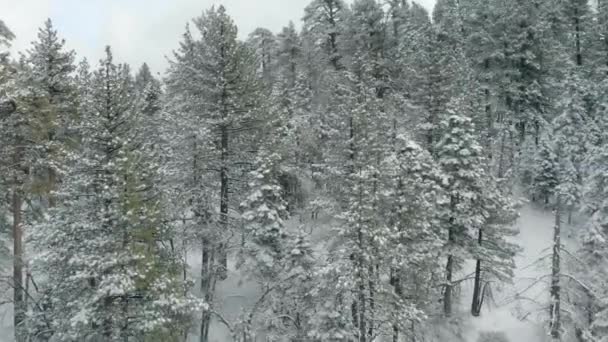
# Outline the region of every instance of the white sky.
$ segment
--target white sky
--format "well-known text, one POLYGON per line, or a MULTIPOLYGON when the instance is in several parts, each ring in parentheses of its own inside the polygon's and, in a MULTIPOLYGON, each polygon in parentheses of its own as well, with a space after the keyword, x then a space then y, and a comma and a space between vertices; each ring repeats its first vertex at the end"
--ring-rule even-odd
MULTIPOLYGON (((115 56, 119 61, 129 63, 136 71, 143 62, 147 62, 155 72, 162 72, 166 65, 166 56, 170 56, 172 50, 176 49, 188 22, 214 4, 224 4, 238 26, 240 34, 243 38, 257 27, 261 26, 277 32, 291 20, 298 24, 303 14, 303 9, 311 0, 0 0, 0 17, 15 34, 17 38, 13 44, 13 51, 21 51, 27 49, 36 37, 37 30, 47 18, 51 18, 55 27, 69 48, 76 50, 78 58, 87 57, 94 66, 102 56, 105 45, 111 45, 115 56)), ((417 0, 430 9, 436 0, 417 0)))

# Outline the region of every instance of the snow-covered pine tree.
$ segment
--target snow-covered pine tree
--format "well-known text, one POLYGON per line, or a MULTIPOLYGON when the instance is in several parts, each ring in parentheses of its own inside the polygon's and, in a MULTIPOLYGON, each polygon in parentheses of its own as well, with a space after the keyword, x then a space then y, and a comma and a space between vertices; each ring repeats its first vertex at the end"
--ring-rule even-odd
POLYGON ((402 77, 392 79, 395 83, 394 87, 403 91, 404 97, 415 106, 415 115, 411 115, 406 122, 405 127, 419 135, 419 140, 424 142, 424 146, 431 150, 430 141, 434 140, 435 134, 432 130, 437 129, 436 114, 434 103, 440 99, 438 94, 441 90, 437 83, 436 67, 434 49, 434 30, 427 10, 414 2, 406 12, 406 20, 401 28, 399 36, 399 59, 397 63, 402 68, 402 77))
POLYGON ((348 7, 343 0, 312 0, 305 9, 305 13, 303 18, 304 24, 303 29, 307 37, 313 44, 315 50, 321 55, 322 69, 329 64, 335 71, 343 67, 342 61, 343 55, 342 46, 343 42, 341 38, 344 28, 344 23, 348 15, 348 7))
POLYGON ((12 275, 7 290, 12 289, 13 319, 15 341, 20 342, 25 340, 24 323, 26 307, 25 303, 23 267, 23 215, 22 211, 23 203, 24 184, 26 180, 25 145, 25 138, 28 134, 28 127, 22 111, 25 107, 22 102, 26 99, 27 92, 21 90, 24 77, 24 70, 8 58, 9 54, 5 49, 9 48, 12 40, 16 37, 0 19, 0 140, 0 169, 3 175, 0 179, 0 187, 7 192, 7 216, 11 216, 12 250, 12 275))
POLYGON ((584 101, 584 87, 577 70, 572 69, 564 81, 563 94, 556 106, 558 114, 552 122, 553 130, 553 137, 556 147, 561 153, 561 158, 558 158, 558 176, 559 182, 558 186, 562 204, 570 213, 581 199, 580 190, 583 177, 583 162, 586 156, 589 143, 588 138, 592 136, 590 123, 588 119, 584 101))
POLYGON ((561 12, 560 23, 561 28, 564 32, 566 40, 562 43, 567 51, 571 61, 577 66, 582 66, 590 63, 590 52, 589 46, 591 35, 592 19, 592 12, 589 0, 572 0, 557 3, 558 8, 561 12))
POLYGON ((167 146, 162 133, 162 128, 163 124, 162 117, 160 112, 163 106, 162 99, 163 95, 160 82, 152 75, 147 64, 144 62, 135 76, 134 90, 135 92, 137 110, 141 113, 140 126, 141 133, 145 140, 144 147, 150 151, 150 157, 154 158, 157 162, 161 162, 161 158, 168 158, 165 156, 171 152, 162 149, 167 146))
POLYGON ((75 120, 76 95, 71 76, 73 69, 73 51, 65 51, 64 41, 60 40, 49 19, 38 32, 38 40, 32 43, 32 48, 22 56, 13 79, 19 111, 3 123, 13 127, 2 135, 10 141, 6 147, 10 150, 12 167, 3 181, 10 181, 12 185, 13 239, 13 279, 15 340, 20 341, 26 340, 28 299, 31 295, 28 290, 31 274, 29 270, 28 259, 24 253, 24 235, 23 225, 27 218, 30 222, 34 217, 33 212, 40 213, 41 209, 55 205, 54 191, 57 183, 57 179, 63 171, 65 158, 72 144, 69 137, 70 129, 75 120), (22 208, 25 201, 29 202, 32 210, 28 213, 22 208))
POLYGON ((513 227, 518 215, 515 205, 510 196, 510 186, 486 174, 486 178, 482 182, 484 190, 483 196, 477 204, 484 210, 484 221, 477 231, 477 244, 472 249, 476 264, 471 312, 473 316, 479 316, 490 287, 493 282, 511 283, 514 275, 515 263, 514 259, 520 248, 511 240, 519 232, 513 227))
POLYGON ((315 314, 315 305, 320 299, 314 295, 313 290, 317 281, 315 272, 317 264, 314 255, 314 248, 307 233, 300 230, 295 233, 290 233, 284 245, 285 257, 283 263, 282 277, 278 287, 275 291, 273 306, 273 312, 268 329, 269 333, 277 337, 289 336, 295 340, 305 340, 312 329, 310 321, 315 314))
POLYGON ((395 299, 395 307, 390 309, 393 321, 393 341, 399 341, 401 336, 407 336, 414 333, 415 328, 423 321, 422 313, 433 313, 435 298, 441 296, 436 286, 428 286, 441 276, 442 263, 439 257, 442 253, 444 233, 441 229, 440 221, 441 205, 447 201, 441 183, 443 178, 440 169, 428 151, 403 135, 398 135, 394 152, 389 154, 383 162, 383 179, 387 190, 383 198, 386 221, 389 234, 385 248, 391 252, 386 262, 390 269, 390 284, 393 288, 395 299))
MULTIPOLYGON (((247 313, 242 325, 243 340, 247 341, 255 339, 254 328, 258 330, 262 324, 258 320, 260 314, 268 313, 272 316, 272 303, 271 299, 284 284, 285 271, 284 262, 286 255, 285 247, 287 235, 285 221, 289 216, 287 209, 287 203, 283 198, 283 192, 278 180, 281 174, 281 166, 280 141, 273 137, 266 142, 259 150, 254 163, 254 170, 250 172, 250 179, 247 190, 247 196, 241 204, 241 217, 243 226, 240 256, 240 268, 246 276, 258 283, 261 289, 262 293, 255 306, 247 313)), ((276 132, 269 131, 270 135, 274 136, 276 132)))
POLYGON ((588 309, 587 315, 590 324, 589 329, 592 336, 591 341, 605 342, 608 331, 608 304, 605 300, 607 291, 603 275, 607 272, 606 266, 608 258, 608 176, 606 172, 606 163, 608 163, 608 151, 606 143, 596 148, 589 154, 589 158, 586 164, 588 175, 585 180, 583 195, 584 212, 591 217, 583 235, 583 244, 582 255, 585 262, 582 278, 588 282, 593 290, 596 298, 591 298, 592 304, 588 309))
POLYGON ((48 277, 44 284, 50 296, 42 316, 45 330, 36 332, 63 341, 76 341, 85 339, 122 340, 145 336, 159 338, 169 341, 181 338, 183 330, 188 328, 191 312, 200 308, 194 300, 185 295, 185 285, 179 276, 181 259, 167 245, 173 234, 164 223, 163 203, 155 191, 155 160, 146 155, 146 150, 142 148, 138 125, 139 114, 134 105, 133 82, 127 66, 114 64, 110 49, 106 48, 106 55, 91 82, 91 109, 82 116, 83 148, 69 157, 76 159, 75 166, 62 181, 58 205, 50 210, 46 219, 33 227, 33 238, 39 252, 35 266, 38 271, 46 270, 48 277))
MULTIPOLYGON (((195 224, 202 242, 202 292, 209 302, 214 298, 215 282, 227 278, 227 264, 230 231, 234 228, 234 217, 231 213, 242 200, 238 195, 242 186, 243 175, 248 172, 256 144, 257 132, 263 122, 260 116, 263 97, 257 75, 255 56, 244 43, 237 41, 237 28, 223 6, 213 7, 193 21, 201 38, 195 39, 188 29, 179 49, 171 62, 167 79, 167 96, 171 97, 170 110, 174 116, 169 119, 185 130, 175 135, 178 140, 175 146, 180 155, 187 153, 176 165, 183 165, 175 170, 191 170, 191 185, 183 189, 188 198, 185 215, 189 218, 194 214, 195 224), (217 206, 220 213, 214 212, 217 206), (200 189, 194 192, 193 187, 200 189)), ((201 341, 207 341, 210 317, 204 315, 201 326, 201 341)))
POLYGON ((539 134, 537 128, 542 122, 544 108, 546 104, 543 98, 543 74, 541 61, 543 57, 542 48, 544 47, 542 40, 544 28, 540 11, 542 7, 530 1, 517 1, 512 4, 498 1, 494 6, 497 13, 497 20, 492 34, 497 35, 499 49, 495 54, 500 56, 499 73, 499 91, 497 95, 501 99, 498 110, 499 114, 497 120, 504 126, 503 131, 509 135, 508 145, 519 146, 530 133, 539 134), (518 132, 511 132, 514 128, 518 132))
POLYGON ((277 70, 279 77, 286 81, 289 86, 294 87, 299 73, 298 67, 301 58, 302 48, 300 38, 293 22, 291 20, 287 26, 283 27, 282 31, 277 36, 277 46, 276 50, 277 70))
POLYGON ((592 23, 591 32, 592 37, 590 51, 592 54, 592 64, 594 69, 594 76, 598 79, 604 79, 608 70, 608 3, 604 0, 598 0, 595 14, 595 19, 592 23))
MULTIPOLYGON (((0 45, 4 49, 5 49, 11 46, 11 42, 15 37, 14 33, 10 30, 4 22, 4 21, 0 20, 0 45)), ((4 51, 2 51, 2 60, 7 54, 8 56, 8 52, 4 51)))
POLYGON ((552 197, 558 184, 558 162, 557 157, 554 151, 553 141, 551 136, 543 136, 540 140, 539 148, 536 154, 534 164, 535 166, 532 171, 532 180, 530 191, 533 199, 541 200, 547 205, 552 197))
POLYGON ((458 103, 454 103, 453 108, 442 122, 444 134, 436 147, 437 160, 444 174, 443 185, 448 199, 442 211, 442 225, 445 229, 447 237, 444 248, 447 258, 443 286, 443 295, 444 314, 449 317, 452 313, 454 282, 454 275, 461 266, 463 261, 471 256, 471 247, 473 243, 473 235, 484 224, 484 208, 480 205, 484 202, 483 191, 483 181, 486 177, 481 154, 481 147, 476 139, 472 122, 470 118, 456 112, 459 107, 458 103))
POLYGON ((276 62, 274 58, 276 56, 277 44, 277 40, 274 34, 270 30, 263 28, 257 28, 252 32, 250 33, 248 38, 247 43, 257 59, 257 71, 264 84, 271 90, 274 79, 274 74, 276 71, 276 62))
POLYGON ((495 127, 496 123, 496 109, 494 104, 497 91, 497 67, 500 62, 500 54, 496 53, 500 49, 496 44, 494 26, 497 21, 497 14, 492 3, 476 0, 466 0, 465 5, 467 14, 463 19, 463 27, 467 33, 464 45, 464 53, 470 61, 475 80, 482 90, 483 94, 483 107, 484 116, 476 121, 482 137, 481 141, 486 157, 491 161, 494 157, 494 151, 497 140, 495 127))
POLYGON ((271 152, 270 149, 278 147, 275 145, 264 147, 258 152, 248 187, 247 196, 241 204, 243 227, 243 261, 246 266, 246 272, 265 285, 277 279, 279 275, 277 268, 280 268, 280 263, 284 253, 283 241, 286 235, 284 222, 289 216, 278 180, 280 175, 281 156, 276 152, 271 152))
MULTIPOLYGON (((391 57, 398 59, 399 53, 400 38, 405 26, 408 22, 407 13, 410 7, 409 1, 397 0, 390 0, 386 2, 388 5, 387 14, 389 18, 387 22, 387 38, 388 44, 387 49, 391 57)), ((394 66, 398 66, 396 62, 394 66)))
POLYGON ((28 76, 29 93, 40 101, 44 101, 47 105, 45 110, 33 110, 30 114, 30 126, 36 150, 36 162, 31 165, 34 174, 33 193, 39 195, 47 197, 48 205, 52 207, 55 203, 52 193, 62 172, 61 168, 65 164, 61 161, 74 143, 71 139, 70 134, 76 118, 76 91, 73 79, 73 73, 76 68, 74 64, 75 51, 67 51, 65 47, 65 41, 59 38, 57 32, 53 27, 52 22, 48 19, 38 33, 38 40, 34 42, 26 57, 29 71, 28 76))
POLYGON ((162 91, 160 82, 152 75, 149 66, 144 62, 135 76, 135 88, 140 102, 143 107, 142 111, 144 115, 151 117, 155 115, 160 110, 162 105, 161 103, 162 91))

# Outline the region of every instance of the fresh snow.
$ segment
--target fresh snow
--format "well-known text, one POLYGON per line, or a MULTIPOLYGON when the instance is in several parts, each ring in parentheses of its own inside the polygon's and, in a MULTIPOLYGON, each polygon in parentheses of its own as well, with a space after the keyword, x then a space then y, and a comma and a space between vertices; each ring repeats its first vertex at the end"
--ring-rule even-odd
MULTIPOLYGON (((511 342, 544 342, 548 341, 542 319, 547 317, 538 304, 533 302, 546 303, 548 296, 547 282, 540 282, 520 295, 522 299, 516 300, 515 295, 528 287, 539 278, 549 274, 550 249, 552 240, 554 217, 551 211, 540 208, 533 204, 526 204, 519 210, 520 216, 516 224, 521 233, 515 238, 523 249, 516 259, 517 267, 512 285, 506 284, 493 289, 494 300, 486 299, 480 318, 474 318, 469 315, 472 287, 472 282, 463 283, 461 308, 462 314, 470 318, 468 323, 461 327, 464 332, 465 342, 477 342, 480 332, 503 331, 511 342), (538 261, 544 257, 544 261, 538 261)), ((255 283, 242 280, 231 261, 229 267, 229 277, 226 281, 218 283, 217 297, 222 311, 229 321, 238 318, 243 309, 251 307, 259 295, 259 290, 255 283)), ((0 342, 12 342, 12 308, 6 305, 0 316, 2 320, 2 328, 0 332, 0 342)), ((213 320, 211 342, 231 342, 230 334, 220 322, 213 320)), ((191 253, 188 258, 192 273, 195 277, 200 274, 200 253, 191 253)), ((569 227, 565 223, 562 237, 565 244, 575 246, 574 240, 568 237, 575 235, 568 233, 569 227)), ((326 234, 320 233, 325 229, 315 229, 317 236, 315 240, 327 238, 326 234)), ((193 333, 188 341, 198 341, 198 336, 193 333)), ((466 268, 467 272, 473 269, 471 262, 466 268)), ((194 331, 199 330, 196 325, 194 331)))
MULTIPOLYGON (((504 332, 508 338, 510 342, 542 342, 549 341, 544 323, 547 319, 547 313, 545 309, 549 298, 549 279, 554 220, 553 212, 538 207, 534 204, 526 204, 519 210, 520 216, 516 224, 520 232, 515 239, 522 249, 521 253, 516 257, 516 267, 513 284, 503 284, 492 288, 493 300, 486 298, 480 317, 475 318, 469 315, 472 287, 472 282, 465 282, 463 290, 462 303, 462 309, 471 317, 469 326, 464 328, 466 332, 466 342, 477 342, 480 332, 504 332)), ((574 241, 569 239, 568 227, 564 221, 562 233, 562 243, 566 245, 574 245, 574 241)))
MULTIPOLYGON (((493 299, 486 298, 481 316, 476 318, 469 315, 472 289, 472 281, 463 282, 460 312, 470 320, 460 328, 463 332, 464 342, 478 342, 480 332, 504 332, 511 342, 549 342, 545 329, 546 312, 540 307, 548 301, 548 275, 550 271, 550 262, 554 217, 552 211, 527 203, 519 210, 520 216, 516 224, 520 232, 515 239, 522 249, 516 260, 517 267, 513 284, 493 284, 492 291, 493 299)), ((241 278, 231 261, 229 267, 229 277, 226 281, 218 282, 217 296, 221 311, 229 321, 237 319, 243 310, 251 307, 259 295, 259 290, 256 284, 241 278)), ((213 319, 211 342, 226 342, 231 341, 229 333, 221 323, 213 319)), ((321 242, 328 238, 327 222, 322 223, 314 232, 315 240, 319 242, 317 252, 322 250, 327 246, 321 242)), ((200 254, 190 254, 189 261, 194 275, 200 274, 200 254)), ((562 238, 567 246, 574 243, 569 239, 568 226, 564 224, 562 238)), ((475 267, 471 261, 465 268, 469 275, 475 267)), ((191 341, 199 341, 193 335, 191 341)))

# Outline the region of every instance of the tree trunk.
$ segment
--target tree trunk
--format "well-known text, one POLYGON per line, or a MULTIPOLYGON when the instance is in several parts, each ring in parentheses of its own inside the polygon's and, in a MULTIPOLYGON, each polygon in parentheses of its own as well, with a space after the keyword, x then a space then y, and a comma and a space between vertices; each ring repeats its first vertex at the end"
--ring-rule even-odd
POLYGON ((49 208, 54 208, 56 205, 56 198, 54 192, 56 189, 57 179, 57 175, 56 171, 52 168, 49 168, 48 171, 49 172, 48 179, 49 185, 48 183, 49 189, 48 198, 49 208))
MULTIPOLYGON (((486 84, 484 90, 485 113, 487 122, 486 123, 487 127, 486 128, 486 147, 488 155, 488 159, 491 160, 493 159, 492 142, 494 122, 494 119, 492 114, 489 84, 489 80, 486 80, 486 84)), ((488 72, 490 67, 490 61, 486 58, 484 61, 484 68, 485 72, 488 72)))
MULTIPOLYGON (((391 284, 394 288, 395 294, 398 298, 401 298, 403 294, 403 289, 402 287, 400 275, 397 274, 397 270, 396 269, 392 271, 394 272, 393 277, 391 277, 391 284)), ((393 342, 398 342, 400 333, 399 328, 399 322, 395 322, 394 324, 393 322, 393 342)))
MULTIPOLYGON (((446 273, 444 293, 444 314, 446 317, 450 317, 452 313, 452 297, 453 287, 452 282, 453 278, 454 258, 452 254, 448 254, 447 262, 446 267, 446 273)), ((454 230, 454 219, 450 217, 448 236, 448 248, 452 248, 455 241, 454 230)), ((454 195, 452 195, 450 201, 450 210, 453 212, 456 206, 456 199, 454 195)))
POLYGON ((14 244, 13 247, 13 280, 14 284, 13 288, 14 294, 14 323, 15 341, 20 342, 25 341, 25 336, 22 325, 25 317, 24 297, 23 288, 23 245, 22 241, 23 237, 22 224, 22 208, 23 200, 17 184, 15 183, 12 196, 12 208, 13 224, 12 228, 14 244))
POLYGON ((582 66, 583 62, 582 58, 581 43, 581 37, 580 20, 578 12, 578 10, 575 6, 574 13, 575 19, 575 23, 576 55, 576 65, 578 66, 582 66))
POLYGON ((336 71, 341 69, 339 52, 337 44, 338 40, 338 31, 336 27, 337 25, 336 21, 337 11, 332 1, 326 2, 328 11, 329 21, 331 28, 329 35, 329 46, 330 60, 331 64, 336 71))
MULTIPOLYGON (((474 285, 473 296, 472 300, 471 313, 474 317, 479 317, 481 310, 482 297, 481 284, 481 259, 478 258, 476 262, 475 274, 474 285)), ((483 230, 479 228, 478 237, 478 245, 481 247, 483 239, 483 230)))
MULTIPOLYGON (((221 158, 220 181, 220 216, 221 232, 223 236, 228 236, 228 221, 229 199, 229 184, 227 163, 228 155, 228 130, 226 126, 222 126, 221 131, 221 158)), ((218 245, 219 263, 218 272, 218 278, 224 281, 227 277, 227 244, 223 242, 218 245)))
MULTIPOLYGON (((202 243, 201 287, 201 292, 204 297, 205 303, 211 305, 213 300, 214 285, 214 278, 216 275, 214 268, 214 256, 213 247, 208 238, 203 238, 202 243)), ((200 342, 208 342, 208 340, 211 316, 208 311, 203 311, 201 320, 200 333, 200 342)))
POLYGON ((368 272, 369 272, 368 276, 369 278, 368 285, 369 289, 370 315, 370 323, 368 329, 368 340, 373 341, 374 329, 373 323, 375 319, 375 284, 376 276, 375 278, 376 273, 373 266, 369 266, 368 272))
POLYGON ((505 143, 506 137, 504 130, 501 133, 500 153, 499 157, 498 166, 497 176, 500 180, 503 176, 504 178, 505 170, 505 160, 504 162, 505 157, 506 141, 505 143))
MULTIPOLYGON (((363 268, 361 263, 359 266, 359 272, 358 279, 359 277, 358 294, 358 300, 359 308, 358 312, 359 338, 358 342, 367 342, 367 336, 366 305, 365 284, 363 278, 363 268)), ((361 256, 359 261, 360 263, 364 260, 361 256)))
POLYGON ((446 317, 450 317, 452 312, 452 292, 453 288, 451 282, 452 282, 453 262, 453 255, 449 254, 446 267, 446 281, 444 295, 444 313, 446 317))
MULTIPOLYGON (((12 221, 13 244, 13 281, 14 327, 15 342, 21 342, 25 341, 25 333, 22 325, 25 318, 24 294, 23 277, 23 265, 24 257, 23 244, 22 213, 23 199, 21 191, 21 182, 16 174, 13 181, 12 200, 11 207, 13 222, 12 221)), ((13 160, 17 174, 23 171, 22 166, 23 150, 22 141, 18 138, 15 143, 15 150, 13 160)))
POLYGON ((561 239, 560 237, 561 231, 561 199, 559 193, 556 196, 554 233, 553 242, 552 266, 550 295, 551 300, 550 311, 550 334, 553 340, 557 341, 560 339, 561 329, 560 294, 561 290, 560 281, 561 272, 560 267, 561 239))

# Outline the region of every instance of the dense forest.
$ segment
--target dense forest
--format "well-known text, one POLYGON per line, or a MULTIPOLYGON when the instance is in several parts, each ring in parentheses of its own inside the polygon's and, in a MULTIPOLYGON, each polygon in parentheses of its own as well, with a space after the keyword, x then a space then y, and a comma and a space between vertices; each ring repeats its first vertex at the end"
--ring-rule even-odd
MULTIPOLYGON (((535 264, 543 271, 529 286, 541 284, 543 296, 529 299, 525 289, 515 294, 516 300, 535 300, 540 308, 533 318, 543 326, 547 341, 608 342, 608 1, 577 0, 438 0, 432 13, 408 0, 312 0, 303 13, 301 24, 288 23, 279 33, 262 28, 241 36, 227 9, 220 5, 205 10, 188 25, 163 74, 155 76, 144 62, 136 71, 114 60, 110 46, 100 62, 87 61, 68 49, 50 19, 43 24, 27 52, 8 52, 15 34, 0 20, 0 229, 1 243, 0 303, 9 311, 14 324, 7 341, 193 341, 392 342, 461 341, 468 321, 488 313, 487 305, 513 277, 517 266, 520 208, 534 205, 555 218, 550 245, 535 264), (237 285, 250 304, 236 307, 237 315, 225 313, 220 289, 237 285), (572 249, 562 242, 564 225, 572 225, 578 242, 572 249), (221 328, 229 337, 215 338, 221 328)), ((487 332, 476 341, 507 341, 502 334, 487 332)))

